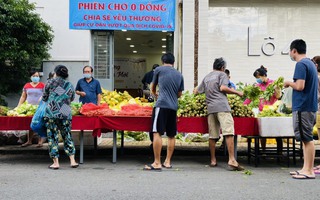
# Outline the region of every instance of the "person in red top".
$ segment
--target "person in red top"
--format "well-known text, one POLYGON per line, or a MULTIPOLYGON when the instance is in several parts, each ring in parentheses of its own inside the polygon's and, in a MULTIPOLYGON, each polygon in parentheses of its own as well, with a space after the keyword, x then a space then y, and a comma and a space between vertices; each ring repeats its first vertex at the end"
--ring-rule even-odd
MULTIPOLYGON (((39 104, 40 98, 42 97, 44 88, 45 88, 45 84, 41 82, 40 81, 40 76, 39 72, 33 69, 30 72, 30 76, 31 82, 26 83, 23 88, 22 94, 21 96, 17 107, 18 107, 26 101, 30 104, 36 105, 39 104)), ((28 141, 20 146, 24 147, 28 146, 32 144, 32 140, 34 133, 31 129, 27 135, 28 141)), ((37 147, 42 147, 45 140, 46 136, 40 136, 37 147)))
MULTIPOLYGON (((262 64, 261 67, 255 70, 255 71, 253 74, 253 75, 256 79, 257 84, 255 85, 259 87, 261 91, 265 91, 268 86, 274 82, 274 81, 268 78, 267 75, 267 68, 265 68, 262 64)), ((280 88, 274 88, 275 90, 274 94, 270 98, 270 100, 267 100, 263 98, 260 98, 259 103, 259 111, 262 111, 265 104, 266 105, 273 105, 281 96, 281 92, 280 88)), ((260 140, 262 148, 265 149, 266 147, 266 139, 262 139, 260 140)), ((251 103, 251 101, 250 99, 246 99, 244 102, 245 105, 247 105, 251 103)), ((276 141, 279 142, 281 141, 276 141)))
MULTIPOLYGON (((259 87, 261 91, 265 91, 268 86, 274 82, 274 81, 268 78, 267 75, 267 68, 266 68, 262 65, 260 68, 256 69, 253 75, 256 78, 257 84, 255 85, 259 87)), ((261 98, 260 97, 259 107, 259 111, 262 111, 264 105, 272 105, 279 99, 281 95, 281 91, 279 88, 275 88, 275 92, 273 96, 271 97, 269 101, 265 99, 261 98)), ((250 99, 246 99, 244 102, 245 105, 247 105, 251 103, 251 101, 250 99)))

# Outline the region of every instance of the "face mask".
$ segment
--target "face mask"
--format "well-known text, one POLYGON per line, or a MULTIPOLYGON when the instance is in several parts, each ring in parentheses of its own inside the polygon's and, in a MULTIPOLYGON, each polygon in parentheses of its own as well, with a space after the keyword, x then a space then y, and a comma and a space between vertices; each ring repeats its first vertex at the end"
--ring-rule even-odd
POLYGON ((38 83, 40 81, 40 77, 31 77, 31 81, 35 83, 38 83))
POLYGON ((91 78, 91 74, 83 74, 83 77, 87 79, 91 78))
POLYGON ((259 78, 258 79, 257 77, 256 82, 260 84, 264 82, 259 78))
POLYGON ((294 61, 296 60, 294 58, 290 56, 290 58, 293 62, 294 61))

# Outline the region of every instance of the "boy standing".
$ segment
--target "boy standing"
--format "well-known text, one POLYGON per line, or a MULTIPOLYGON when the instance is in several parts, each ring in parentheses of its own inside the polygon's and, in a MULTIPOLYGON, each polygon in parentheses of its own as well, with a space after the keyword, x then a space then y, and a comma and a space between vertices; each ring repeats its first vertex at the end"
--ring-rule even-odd
POLYGON ((183 79, 182 74, 172 67, 175 61, 174 56, 170 53, 165 53, 161 58, 163 65, 158 67, 155 69, 153 79, 151 85, 151 94, 158 98, 157 99, 152 115, 152 123, 151 134, 153 134, 153 142, 154 162, 149 165, 145 165, 144 170, 161 170, 162 167, 167 168, 172 168, 171 161, 175 145, 175 137, 177 130, 177 123, 176 114, 178 107, 178 99, 181 95, 184 88, 184 83, 183 79), (168 137, 167 154, 166 158, 163 164, 161 164, 161 159, 162 139, 161 137, 164 133, 165 132, 168 137), (160 87, 157 94, 156 87, 160 87))

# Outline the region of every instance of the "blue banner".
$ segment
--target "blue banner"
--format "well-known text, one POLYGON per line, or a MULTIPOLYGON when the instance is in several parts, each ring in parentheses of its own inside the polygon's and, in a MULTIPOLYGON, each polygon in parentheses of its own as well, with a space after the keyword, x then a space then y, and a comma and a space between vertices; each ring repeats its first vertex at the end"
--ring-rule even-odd
POLYGON ((175 27, 175 0, 102 0, 69 0, 69 29, 98 30, 136 30, 159 31, 174 31, 175 27))

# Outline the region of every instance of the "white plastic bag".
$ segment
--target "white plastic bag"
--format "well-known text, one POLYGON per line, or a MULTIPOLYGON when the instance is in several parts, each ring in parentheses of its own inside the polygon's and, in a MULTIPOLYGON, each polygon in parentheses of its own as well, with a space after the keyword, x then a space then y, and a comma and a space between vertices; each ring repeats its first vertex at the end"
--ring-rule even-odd
POLYGON ((281 99, 281 103, 278 108, 278 112, 284 113, 287 114, 291 114, 292 112, 292 97, 293 89, 290 87, 284 89, 284 92, 281 99))

